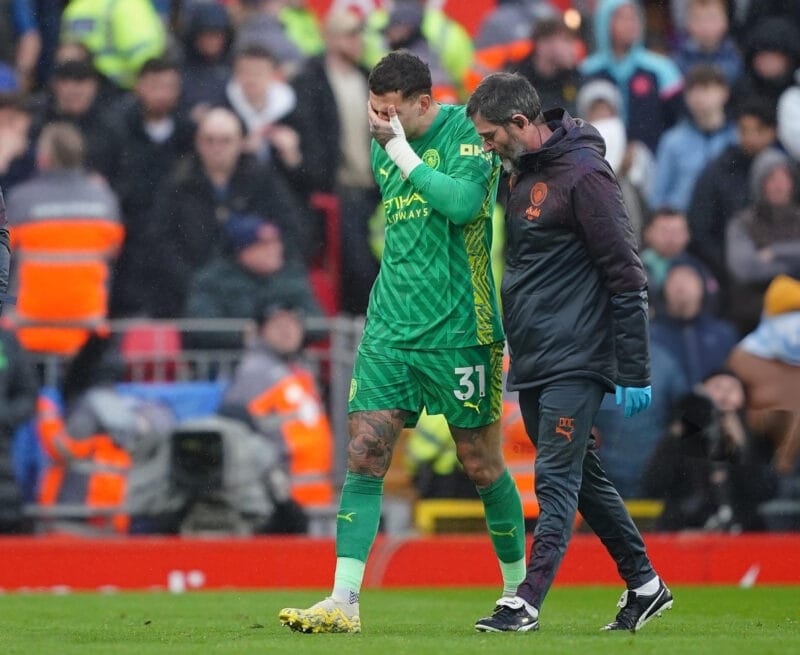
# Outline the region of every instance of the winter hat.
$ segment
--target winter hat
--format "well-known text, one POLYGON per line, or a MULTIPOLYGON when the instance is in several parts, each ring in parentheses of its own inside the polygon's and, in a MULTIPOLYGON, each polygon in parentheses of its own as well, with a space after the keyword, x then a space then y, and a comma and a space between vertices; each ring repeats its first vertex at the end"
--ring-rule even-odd
POLYGON ((781 166, 787 167, 791 173, 792 169, 791 161, 787 154, 776 148, 767 148, 757 155, 753 161, 750 172, 750 178, 751 194, 753 198, 760 199, 763 197, 763 185, 768 176, 777 168, 781 166))
POLYGON ((692 269, 697 273, 701 280, 704 294, 704 307, 709 301, 713 301, 718 295, 720 290, 719 283, 716 278, 702 260, 690 254, 686 253, 673 259, 668 266, 665 276, 665 280, 673 270, 679 267, 686 267, 692 269))
POLYGON ((578 92, 576 99, 576 108, 578 117, 585 118, 594 103, 601 100, 606 102, 615 109, 616 113, 620 113, 622 105, 622 97, 620 92, 616 85, 608 80, 601 79, 597 79, 588 82, 582 86, 578 92))
POLYGON ((761 20, 754 26, 750 35, 746 42, 745 53, 746 61, 751 62, 756 53, 768 51, 780 52, 787 55, 797 64, 800 60, 800 30, 788 19, 778 16, 771 16, 761 20))
POLYGON ((420 28, 423 18, 423 8, 419 3, 413 0, 405 0, 395 4, 394 8, 391 10, 385 30, 396 26, 405 26, 413 28, 420 28))
POLYGON ((800 280, 782 274, 775 277, 770 283, 765 293, 764 300, 764 314, 768 316, 774 316, 786 313, 800 311, 800 280))
POLYGON ((232 214, 225 224, 223 230, 228 246, 234 253, 238 253, 247 247, 260 241, 279 237, 280 233, 277 227, 272 223, 252 214, 232 214))
POLYGON ((187 32, 194 34, 204 31, 228 31, 231 27, 231 21, 226 9, 223 5, 217 2, 198 1, 191 3, 187 9, 187 15, 185 19, 187 32))

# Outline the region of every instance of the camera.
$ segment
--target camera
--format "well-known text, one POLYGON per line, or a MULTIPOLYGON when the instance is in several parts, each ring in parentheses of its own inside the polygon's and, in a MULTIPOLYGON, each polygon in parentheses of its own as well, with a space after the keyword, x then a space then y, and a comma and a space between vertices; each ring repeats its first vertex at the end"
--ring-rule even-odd
POLYGON ((693 391, 680 399, 676 405, 676 413, 681 425, 681 437, 688 454, 717 461, 723 461, 729 459, 720 420, 720 412, 711 398, 702 391, 693 391))

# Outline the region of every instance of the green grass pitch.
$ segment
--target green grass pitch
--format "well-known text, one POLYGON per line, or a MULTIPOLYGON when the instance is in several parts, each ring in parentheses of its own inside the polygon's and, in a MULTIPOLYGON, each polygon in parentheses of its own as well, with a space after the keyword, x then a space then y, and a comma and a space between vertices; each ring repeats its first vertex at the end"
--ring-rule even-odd
POLYGON ((788 655, 800 654, 800 587, 674 587, 675 608, 650 622, 640 633, 600 633, 599 628, 614 616, 620 590, 607 587, 557 587, 552 590, 542 613, 540 632, 520 634, 479 634, 472 629, 473 621, 492 608, 496 589, 368 590, 362 594, 361 616, 365 632, 359 635, 308 635, 293 633, 278 624, 277 613, 284 606, 307 606, 325 594, 319 591, 257 591, 193 592, 177 595, 160 592, 101 594, 11 594, 0 596, 0 651, 3 655, 96 654, 262 654, 445 655, 539 653, 549 655, 707 654, 788 655))

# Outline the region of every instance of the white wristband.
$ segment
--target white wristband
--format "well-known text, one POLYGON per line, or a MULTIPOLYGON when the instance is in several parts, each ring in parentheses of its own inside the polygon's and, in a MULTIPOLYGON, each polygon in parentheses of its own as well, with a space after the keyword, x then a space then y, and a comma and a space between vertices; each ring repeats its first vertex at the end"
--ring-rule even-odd
POLYGON ((423 163, 421 159, 413 150, 405 138, 399 137, 395 137, 388 141, 385 146, 385 151, 390 158, 400 169, 407 178, 413 170, 419 165, 423 163))

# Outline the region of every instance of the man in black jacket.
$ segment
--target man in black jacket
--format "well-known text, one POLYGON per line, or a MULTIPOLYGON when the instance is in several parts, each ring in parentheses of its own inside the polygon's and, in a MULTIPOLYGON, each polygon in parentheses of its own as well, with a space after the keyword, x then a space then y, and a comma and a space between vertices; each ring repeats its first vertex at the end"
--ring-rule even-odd
POLYGON ((152 252, 143 275, 143 284, 149 293, 149 310, 152 316, 159 318, 174 318, 184 316, 186 296, 193 275, 221 251, 223 226, 232 214, 257 214, 274 222, 281 230, 287 258, 305 259, 306 214, 276 167, 267 164, 261 165, 243 151, 242 125, 236 115, 224 108, 216 108, 209 111, 199 123, 195 137, 195 152, 189 157, 176 161, 171 175, 164 180, 156 194, 152 222, 154 228, 151 242, 152 252))
POLYGON ((167 58, 153 58, 144 63, 139 73, 133 93, 117 105, 115 133, 106 137, 113 143, 118 154, 115 176, 109 181, 119 197, 126 231, 125 240, 114 270, 109 309, 112 316, 134 316, 145 312, 151 290, 142 283, 148 260, 153 248, 153 208, 156 198, 154 191, 171 172, 176 162, 181 160, 192 150, 194 125, 177 110, 181 91, 181 72, 178 63, 167 58))
POLYGON ((353 314, 365 314, 370 292, 378 272, 378 261, 370 249, 368 224, 381 199, 370 165, 370 137, 367 118, 368 78, 369 72, 358 63, 362 56, 364 23, 359 14, 347 9, 336 9, 327 14, 323 27, 326 48, 323 54, 309 59, 292 82, 297 98, 297 106, 288 121, 300 135, 301 165, 304 193, 309 198, 315 193, 336 194, 339 202, 341 252, 331 254, 341 258, 341 303, 343 311, 353 314))
POLYGON ((492 616, 479 619, 475 627, 481 631, 528 631, 538 629, 538 613, 565 552, 577 509, 605 545, 627 585, 616 619, 604 629, 637 631, 651 618, 673 605, 671 593, 653 570, 642 539, 616 489, 601 468, 591 430, 604 393, 615 390, 618 405, 624 402, 626 417, 648 408, 650 396, 646 276, 636 250, 636 242, 614 174, 604 158, 604 140, 594 128, 559 108, 543 114, 536 89, 520 75, 499 72, 483 79, 466 106, 487 151, 497 152, 511 176, 506 212, 507 260, 502 285, 502 301, 511 361, 508 390, 520 390, 519 402, 527 432, 537 448, 534 488, 541 508, 526 574, 514 598, 500 598, 492 616))

